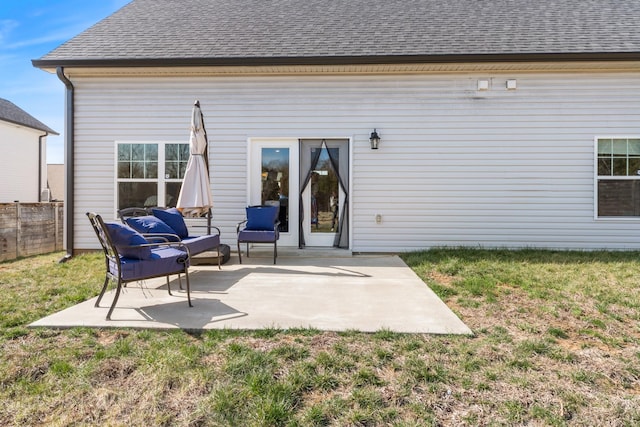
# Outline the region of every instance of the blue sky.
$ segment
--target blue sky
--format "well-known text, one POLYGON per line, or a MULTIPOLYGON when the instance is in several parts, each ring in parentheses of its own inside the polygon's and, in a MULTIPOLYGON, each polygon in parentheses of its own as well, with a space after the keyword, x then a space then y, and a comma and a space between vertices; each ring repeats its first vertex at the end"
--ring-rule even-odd
POLYGON ((9 100, 43 123, 60 133, 60 136, 48 136, 47 141, 47 163, 64 163, 64 85, 55 75, 33 67, 31 63, 31 59, 37 59, 114 12, 132 0, 0 0, 0 97, 9 100))

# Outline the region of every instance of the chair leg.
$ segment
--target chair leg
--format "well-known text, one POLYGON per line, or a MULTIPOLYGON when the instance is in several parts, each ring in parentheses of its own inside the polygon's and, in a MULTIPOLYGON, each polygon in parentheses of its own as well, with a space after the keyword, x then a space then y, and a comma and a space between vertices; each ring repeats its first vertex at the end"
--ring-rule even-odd
POLYGON ((219 270, 221 270, 221 258, 220 249, 220 245, 218 245, 217 248, 218 264, 219 270))
POLYGON ((239 263, 242 264, 241 247, 239 240, 237 243, 237 248, 239 259, 239 263))
POLYGON ((188 303, 189 307, 193 307, 190 296, 190 282, 189 278, 188 269, 187 265, 185 265, 185 273, 187 285, 187 291, 188 303))
POLYGON ((105 275, 105 280, 102 289, 94 306, 95 307, 99 307, 99 305, 104 294, 107 288, 109 280, 109 276, 107 275, 105 275))
POLYGON ((167 275, 166 278, 167 287, 169 295, 172 295, 170 287, 170 284, 169 275, 167 275))
POLYGON ((182 274, 178 273, 179 285, 179 289, 182 290, 183 290, 183 288, 181 279, 181 275, 182 274))
POLYGON ((249 242, 247 242, 246 245, 247 258, 251 257, 250 256, 249 251, 250 250, 249 247, 249 242))
POLYGON ((277 241, 274 241, 274 265, 276 264, 277 252, 277 241))
POLYGON ((109 310, 106 317, 107 320, 111 320, 111 315, 115 307, 119 297, 120 293, 121 293, 122 283, 121 279, 118 279, 117 287, 115 293, 113 301, 109 310))

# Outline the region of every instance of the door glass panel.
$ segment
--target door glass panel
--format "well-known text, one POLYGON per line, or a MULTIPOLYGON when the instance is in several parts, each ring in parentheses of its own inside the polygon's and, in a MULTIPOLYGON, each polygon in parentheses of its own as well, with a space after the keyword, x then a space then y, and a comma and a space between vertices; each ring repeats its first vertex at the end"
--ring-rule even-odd
POLYGON ((278 204, 280 208, 279 210, 280 232, 289 232, 289 178, 290 174, 289 155, 289 148, 265 148, 262 148, 261 158, 262 160, 261 171, 261 204, 278 204))
POLYGON ((311 233, 322 233, 335 232, 338 225, 339 203, 339 188, 338 179, 331 165, 331 161, 329 157, 329 149, 332 159, 339 165, 339 148, 327 148, 323 146, 322 148, 315 147, 311 148, 311 156, 313 159, 318 150, 322 150, 320 154, 316 169, 312 172, 311 181, 311 233))

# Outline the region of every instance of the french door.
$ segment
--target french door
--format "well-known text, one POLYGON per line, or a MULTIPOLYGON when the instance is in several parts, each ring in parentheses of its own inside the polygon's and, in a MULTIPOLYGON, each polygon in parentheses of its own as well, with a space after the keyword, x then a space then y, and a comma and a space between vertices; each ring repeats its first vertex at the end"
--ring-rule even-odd
POLYGON ((292 138, 256 138, 249 141, 249 205, 259 205, 270 204, 279 206, 280 236, 278 246, 298 246, 298 235, 299 185, 298 181, 299 173, 299 140, 292 138))
POLYGON ((321 247, 348 247, 348 212, 349 192, 348 188, 349 158, 349 144, 347 139, 251 138, 249 142, 249 205, 279 205, 280 237, 278 246, 302 247, 306 246, 321 247))
POLYGON ((302 139, 300 143, 300 179, 302 207, 301 232, 300 246, 326 247, 339 246, 348 248, 348 139, 302 139))

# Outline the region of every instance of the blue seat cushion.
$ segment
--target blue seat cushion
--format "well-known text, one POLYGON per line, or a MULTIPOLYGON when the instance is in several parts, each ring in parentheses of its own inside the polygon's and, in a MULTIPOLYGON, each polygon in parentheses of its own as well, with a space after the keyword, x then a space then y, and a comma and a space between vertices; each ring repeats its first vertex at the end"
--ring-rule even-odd
POLYGON ((123 224, 117 223, 105 223, 106 230, 112 242, 116 247, 119 254, 124 257, 141 260, 149 259, 151 256, 151 249, 148 247, 135 247, 135 246, 147 244, 148 242, 141 234, 134 229, 123 224))
POLYGON ((220 235, 204 235, 202 236, 190 236, 183 239, 182 242, 184 244, 188 247, 190 255, 195 255, 207 251, 216 249, 220 243, 220 235))
POLYGON ((275 231, 259 230, 249 230, 245 229, 238 233, 238 242, 264 243, 274 243, 277 239, 277 235, 275 231))
MULTIPOLYGON (((185 271, 185 265, 184 263, 187 258, 186 252, 172 247, 161 247, 152 249, 149 258, 143 260, 124 257, 120 257, 121 271, 121 276, 124 282, 128 281, 141 280, 147 278, 179 273, 185 271)), ((117 276, 117 268, 111 261, 109 267, 111 273, 117 276)))
POLYGON ((250 230, 274 230, 274 225, 276 221, 278 213, 278 206, 252 206, 246 208, 247 223, 245 229, 250 230))
POLYGON ((186 238, 189 232, 187 226, 181 213, 178 209, 174 208, 164 209, 152 208, 153 215, 161 220, 174 230, 177 235, 182 239, 186 238))
POLYGON ((133 217, 128 218, 125 220, 128 225, 140 233, 159 233, 176 235, 172 238, 168 236, 169 241, 178 241, 180 240, 175 230, 174 230, 162 220, 152 215, 147 216, 133 217))

